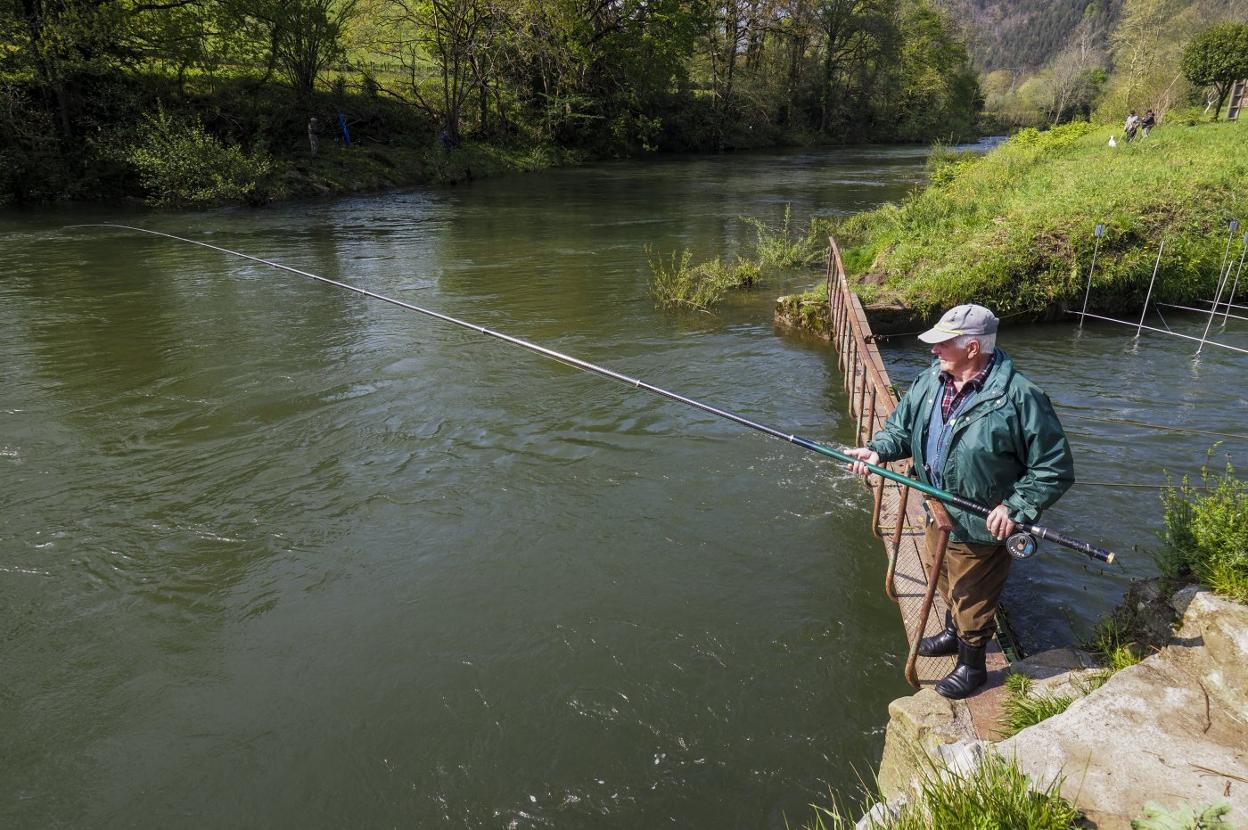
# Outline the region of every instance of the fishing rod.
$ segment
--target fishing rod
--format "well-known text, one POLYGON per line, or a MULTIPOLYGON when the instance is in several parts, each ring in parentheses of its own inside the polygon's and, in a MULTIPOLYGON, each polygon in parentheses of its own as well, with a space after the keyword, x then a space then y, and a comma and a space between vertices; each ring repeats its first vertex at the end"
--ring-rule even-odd
MULTIPOLYGON (((840 450, 775 428, 664 389, 606 368, 538 344, 368 290, 279 263, 204 242, 137 227, 110 223, 92 223, 73 227, 103 227, 128 230, 188 243, 245 259, 353 292, 497 339, 578 368, 686 405, 850 465, 860 463, 871 472, 884 478, 915 489, 938 500, 983 517, 990 515, 991 508, 880 466, 862 462, 840 450)), ((1036 537, 1078 551, 1103 563, 1113 563, 1114 553, 1068 536, 1051 528, 1028 523, 1016 523, 1023 532, 1012 535, 1006 546, 1016 558, 1026 558, 1035 553, 1036 537)))

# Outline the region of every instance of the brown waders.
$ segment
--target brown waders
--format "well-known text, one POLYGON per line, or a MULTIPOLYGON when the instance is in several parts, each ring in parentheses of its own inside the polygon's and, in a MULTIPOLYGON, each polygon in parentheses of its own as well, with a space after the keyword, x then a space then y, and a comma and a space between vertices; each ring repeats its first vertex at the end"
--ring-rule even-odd
MULTIPOLYGON (((966 543, 949 539, 941 571, 937 576, 937 586, 948 608, 944 629, 940 634, 923 639, 919 645, 919 655, 936 656, 956 653, 959 661, 952 672, 935 685, 936 692, 947 698, 960 699, 971 695, 986 682, 985 651, 987 641, 994 634, 996 607, 1007 578, 1011 559, 1003 545, 966 543)), ((935 559, 940 534, 934 525, 929 524, 925 534, 925 558, 929 569, 935 559)))
MULTIPOLYGON (((943 566, 938 578, 937 587, 952 615, 952 620, 960 639, 975 647, 983 646, 995 632, 995 614, 999 598, 1005 585, 1012 559, 1003 545, 965 543, 950 539, 947 546, 943 566)), ((939 534, 934 524, 927 526, 925 535, 926 561, 928 565, 935 561, 939 534)))

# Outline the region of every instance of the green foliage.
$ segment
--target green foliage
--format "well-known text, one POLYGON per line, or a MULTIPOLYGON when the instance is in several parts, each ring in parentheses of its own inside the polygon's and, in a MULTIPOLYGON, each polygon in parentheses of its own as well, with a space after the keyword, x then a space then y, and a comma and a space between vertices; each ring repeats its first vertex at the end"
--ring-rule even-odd
POLYGON ((261 194, 260 185, 270 172, 271 162, 265 153, 246 153, 239 147, 226 145, 206 132, 199 121, 184 121, 168 115, 162 108, 144 118, 137 141, 128 156, 151 203, 158 205, 193 205, 257 199, 261 194))
POLYGON ((1214 804, 1199 809, 1182 802, 1172 811, 1155 802, 1148 802, 1144 805, 1143 816, 1130 822, 1132 830, 1234 830, 1234 825, 1226 818, 1232 810, 1229 804, 1214 804))
POLYGON ((1180 486, 1169 488, 1162 497, 1165 512, 1164 551, 1159 561, 1164 574, 1175 577, 1193 576, 1219 594, 1240 602, 1248 602, 1248 483, 1237 478, 1229 461, 1223 472, 1216 475, 1206 464, 1202 469, 1200 487, 1194 486, 1186 476, 1180 486))
POLYGON ((1095 241, 1091 231, 1098 222, 1107 224, 1094 277, 1090 308, 1097 311, 1139 310, 1150 279, 1158 239, 1168 241, 1153 299, 1178 303, 1211 294, 1224 244, 1225 217, 1248 212, 1248 195, 1239 183, 1248 177, 1248 163, 1236 125, 1203 125, 1194 129, 1171 127, 1154 132, 1147 141, 1113 148, 1106 147, 1107 132, 1080 121, 1048 131, 1024 130, 985 156, 965 176, 953 172, 899 203, 845 219, 839 226, 847 267, 858 280, 879 285, 879 301, 899 303, 922 315, 968 301, 987 305, 999 314, 1036 314, 1080 302, 1095 241))
POLYGON ((758 265, 739 258, 734 264, 723 263, 719 258, 696 265, 691 265, 691 253, 687 250, 673 253, 666 257, 648 247, 647 255, 651 272, 650 288, 652 295, 660 306, 667 308, 682 308, 705 311, 722 300, 729 291, 751 287, 759 277, 758 265))
POLYGON ((1006 680, 1007 693, 1002 705, 1003 711, 1003 736, 1009 737, 1026 728, 1063 712, 1073 703, 1074 697, 1063 695, 1053 695, 1035 692, 1031 678, 1019 673, 1011 673, 1006 680))
POLYGON ((812 218, 805 233, 799 236, 793 224, 791 204, 786 204, 781 224, 773 228, 762 220, 750 217, 739 217, 756 230, 755 252, 759 269, 787 269, 822 261, 827 245, 826 225, 816 218, 812 218))
POLYGON ((957 151, 942 143, 938 143, 933 145, 927 159, 926 166, 930 184, 939 185, 947 185, 963 173, 973 167, 982 157, 982 153, 973 150, 963 151, 957 151))
MULTIPOLYGON (((1060 781, 1055 781, 1044 791, 1034 791, 1024 773, 1011 761, 988 754, 976 770, 963 776, 943 774, 931 769, 923 776, 916 801, 902 808, 898 814, 873 824, 874 830, 928 830, 933 827, 951 830, 995 830, 1002 828, 1025 830, 1072 830, 1079 815, 1078 811, 1060 795, 1060 781)), ((815 815, 805 827, 809 830, 849 830, 855 824, 835 806, 827 808, 812 804, 815 815)))
POLYGON ((1248 76, 1248 24, 1238 23, 1228 23, 1208 28, 1192 39, 1184 50, 1179 66, 1187 80, 1198 87, 1215 86, 1218 98, 1214 115, 1215 121, 1230 87, 1235 81, 1248 76))
POLYGON ((1142 648, 1126 623, 1117 616, 1111 616, 1101 621, 1094 632, 1090 645, 1092 652, 1098 656, 1099 660, 1106 670, 1105 679, 1116 672, 1140 662, 1142 648))

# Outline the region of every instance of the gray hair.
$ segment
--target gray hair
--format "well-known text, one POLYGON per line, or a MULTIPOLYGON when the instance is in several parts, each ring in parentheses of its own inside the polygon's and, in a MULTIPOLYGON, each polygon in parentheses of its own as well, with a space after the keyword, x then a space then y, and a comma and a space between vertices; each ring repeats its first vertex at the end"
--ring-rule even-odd
POLYGON ((990 354, 995 350, 997 334, 994 333, 990 334, 962 335, 953 339, 953 344, 959 348, 966 348, 971 341, 976 341, 980 344, 980 348, 983 353, 990 354))

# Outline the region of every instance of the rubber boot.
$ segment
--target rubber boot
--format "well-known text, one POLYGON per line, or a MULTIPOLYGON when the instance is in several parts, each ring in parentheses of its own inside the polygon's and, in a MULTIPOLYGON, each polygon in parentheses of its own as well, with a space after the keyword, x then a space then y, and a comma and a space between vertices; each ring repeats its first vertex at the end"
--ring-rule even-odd
POLYGON ((958 641, 956 629, 954 625, 951 612, 947 610, 944 630, 939 634, 921 639, 917 651, 917 655, 926 657, 943 656, 956 654, 958 650, 958 641))
POLYGON ((935 689, 942 696, 951 699, 961 699, 969 696, 985 684, 987 677, 985 666, 985 646, 971 646, 959 638, 957 643, 958 663, 950 674, 936 684, 935 689))

